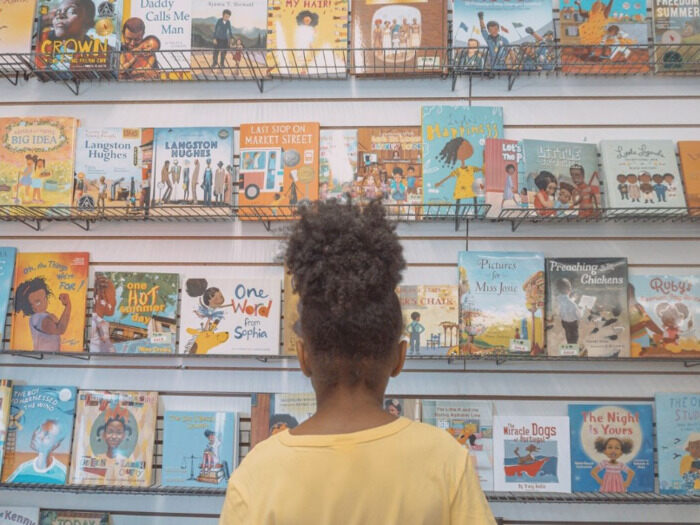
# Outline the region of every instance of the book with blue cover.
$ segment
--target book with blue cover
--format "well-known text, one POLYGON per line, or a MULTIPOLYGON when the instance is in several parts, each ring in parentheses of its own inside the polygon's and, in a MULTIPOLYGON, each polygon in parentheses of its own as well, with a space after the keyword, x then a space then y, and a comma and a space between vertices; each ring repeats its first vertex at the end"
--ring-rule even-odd
POLYGON ((0 350, 2 350, 2 341, 6 338, 5 329, 9 302, 10 292, 13 280, 15 261, 17 250, 11 247, 0 247, 0 350))
POLYGON ((675 494, 700 495, 700 393, 657 393, 655 397, 656 419, 656 430, 658 453, 658 472, 660 492, 664 494, 675 494))

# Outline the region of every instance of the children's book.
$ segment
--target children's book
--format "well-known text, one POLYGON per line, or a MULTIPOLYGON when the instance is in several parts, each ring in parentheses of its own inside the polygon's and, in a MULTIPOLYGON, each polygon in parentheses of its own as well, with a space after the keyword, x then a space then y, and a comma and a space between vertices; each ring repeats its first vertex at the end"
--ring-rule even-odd
POLYGON ((292 276, 285 270, 284 285, 283 296, 284 309, 283 326, 283 343, 282 354, 287 355, 296 355, 297 351, 297 343, 301 338, 301 331, 299 305, 299 295, 293 291, 292 280, 292 276))
POLYGON ((700 2, 693 0, 678 3, 667 0, 653 0, 651 6, 653 14, 653 25, 655 49, 655 72, 697 71, 698 65, 695 57, 700 49, 700 2))
POLYGON ((11 286, 13 282, 15 261, 17 250, 12 247, 0 247, 0 351, 3 347, 3 342, 6 337, 5 329, 6 325, 11 286))
POLYGON ((700 495, 700 393, 657 393, 655 397, 656 419, 656 432, 658 452, 659 486, 661 494, 675 494, 700 495))
POLYGON ((569 418, 548 416, 494 416, 493 422, 494 456, 494 490, 512 492, 554 492, 571 493, 571 483, 569 429, 569 418))
POLYGON ((544 257, 542 253, 526 252, 494 252, 464 251, 459 253, 458 263, 460 304, 460 351, 465 354, 482 354, 509 353, 527 355, 538 355, 544 352, 543 312, 544 308, 544 257))
POLYGON ((384 410, 395 417, 404 417, 416 421, 421 421, 422 401, 417 398, 399 398, 387 397, 384 401, 384 410))
POLYGON ((0 205, 15 205, 50 208, 70 206, 73 192, 74 154, 77 119, 65 117, 36 117, 34 118, 0 118, 0 205))
POLYGON ((291 122, 287 123, 240 124, 239 143, 240 161, 239 174, 238 215, 243 220, 257 219, 261 215, 267 219, 276 220, 293 219, 295 207, 317 200, 319 187, 319 153, 320 127, 318 123, 291 122))
POLYGON ((279 280, 271 279, 255 279, 216 278, 188 275, 184 277, 181 308, 179 353, 200 354, 263 355, 278 355, 280 351, 280 339, 281 289, 279 280))
POLYGON ((459 302, 458 287, 454 285, 418 285, 416 286, 399 286, 398 293, 402 309, 404 328, 403 337, 408 340, 408 355, 451 355, 459 353, 459 302))
POLYGON ((562 0, 560 11, 560 21, 559 36, 562 44, 561 61, 563 73, 608 74, 620 73, 624 74, 649 72, 649 52, 647 47, 648 33, 646 18, 646 2, 630 2, 626 0, 562 0))
POLYGON ((700 141, 679 141, 678 144, 682 173, 683 184, 685 191, 686 200, 689 208, 695 208, 692 212, 694 216, 700 214, 700 141))
MULTIPOLYGON (((0 55, 5 54, 27 54, 31 49, 31 43, 33 28, 34 17, 36 9, 36 0, 0 0, 0 10, 3 22, 0 26, 0 55)), ((15 65, 10 57, 0 65, 0 71, 8 69, 15 65)))
POLYGON ((39 525, 110 525, 111 521, 109 513, 103 512, 91 512, 64 510, 42 510, 40 514, 40 520, 39 525))
POLYGON ((152 482, 152 470, 158 401, 158 394, 154 392, 81 390, 78 395, 75 435, 73 444, 70 474, 70 483, 77 485, 148 487, 152 482))
POLYGON ((320 167, 318 200, 325 201, 331 199, 337 199, 343 202, 347 201, 352 195, 353 185, 357 171, 358 134, 357 130, 328 129, 320 131, 320 167))
POLYGON ((260 393, 251 395, 251 449, 258 443, 275 434, 294 428, 312 416, 316 410, 316 398, 314 393, 265 394, 260 393))
POLYGON ((546 339, 548 356, 607 357, 630 357, 629 323, 627 293, 627 258, 547 258, 546 265, 547 309, 546 314, 546 339))
POLYGON ((630 327, 630 357, 685 357, 700 358, 700 280, 697 274, 683 270, 675 272, 666 270, 662 273, 653 273, 643 269, 630 269, 628 290, 630 327))
POLYGON ((5 446, 7 438, 7 434, 10 412, 10 408, 12 400, 12 380, 6 379, 0 379, 0 474, 2 470, 5 446))
POLYGON ((601 155, 606 186, 609 190, 606 194, 608 207, 638 208, 642 215, 646 209, 648 213, 654 213, 653 208, 685 208, 686 204, 681 180, 676 160, 675 146, 672 140, 652 140, 646 141, 624 140, 615 141, 605 140, 600 143, 601 155))
POLYGON ((20 524, 25 525, 39 525, 39 507, 17 507, 0 505, 0 525, 16 525, 20 524))
POLYGON ((162 486, 225 488, 232 471, 237 466, 238 450, 238 414, 225 412, 201 412, 167 411, 164 414, 164 428, 161 482, 162 486))
POLYGON ((422 400, 422 421, 426 423, 448 431, 461 445, 468 449, 483 490, 488 491, 493 490, 493 406, 490 402, 438 400, 422 400))
POLYGON ((567 407, 570 421, 572 486, 573 492, 626 493, 638 492, 654 492, 654 450, 652 404, 632 405, 595 405, 573 404, 567 407))
POLYGON ((61 485, 66 484, 76 403, 76 388, 59 386, 35 386, 15 385, 12 392, 12 400, 5 449, 5 455, 2 467, 2 483, 23 483, 56 484, 61 485))
POLYGON ((21 252, 17 254, 14 281, 14 306, 11 323, 10 350, 17 351, 63 352, 84 352, 84 344, 86 297, 88 285, 89 253, 83 252, 30 253, 21 252))
POLYGON ((91 320, 89 347, 90 352, 107 353, 175 353, 176 321, 179 279, 179 274, 127 272, 95 272, 94 296, 91 320))
POLYGON ((429 2, 422 0, 358 0, 352 2, 352 48, 353 72, 358 75, 415 74, 437 72, 444 70, 446 57, 441 50, 447 46, 447 0, 434 0, 429 2))
POLYGON ((484 170, 485 196, 486 203, 491 205, 487 215, 491 217, 498 217, 502 209, 515 209, 523 206, 527 207, 527 195, 519 193, 519 174, 523 161, 522 145, 520 141, 501 139, 486 139, 484 149, 484 170))

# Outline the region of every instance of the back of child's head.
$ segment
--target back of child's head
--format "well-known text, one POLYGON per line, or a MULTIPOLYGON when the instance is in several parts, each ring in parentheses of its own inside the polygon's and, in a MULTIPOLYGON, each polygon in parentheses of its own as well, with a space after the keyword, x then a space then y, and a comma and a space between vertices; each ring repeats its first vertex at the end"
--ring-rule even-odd
POLYGON ((568 293, 571 290, 572 286, 569 280, 565 278, 560 278, 555 283, 555 289, 557 293, 562 294, 568 293))

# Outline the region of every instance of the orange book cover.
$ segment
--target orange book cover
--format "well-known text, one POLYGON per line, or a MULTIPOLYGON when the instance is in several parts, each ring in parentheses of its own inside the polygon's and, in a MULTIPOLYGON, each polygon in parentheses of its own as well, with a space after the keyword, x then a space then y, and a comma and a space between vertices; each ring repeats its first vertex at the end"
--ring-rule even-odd
MULTIPOLYGON (((0 54, 10 53, 27 54, 30 52, 35 9, 35 0, 0 0, 0 33, 0 54)), ((8 57, 7 59, 10 63, 13 60, 8 57)), ((4 66, 7 62, 3 61, 4 66)))
POLYGON ((685 191, 687 204, 689 208, 696 208, 700 207, 700 141, 679 141, 678 146, 681 164, 682 178, 685 191))

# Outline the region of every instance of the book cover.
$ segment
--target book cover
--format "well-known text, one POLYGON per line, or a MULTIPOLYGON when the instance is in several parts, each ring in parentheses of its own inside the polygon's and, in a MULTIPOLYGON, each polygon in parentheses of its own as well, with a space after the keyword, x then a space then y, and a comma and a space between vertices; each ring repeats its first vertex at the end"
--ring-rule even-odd
POLYGON ((19 524, 26 525, 39 525, 39 507, 17 507, 0 505, 0 525, 15 525, 19 524))
POLYGON ((236 413, 218 412, 165 411, 164 417, 163 456, 161 474, 161 482, 162 486, 225 488, 232 471, 237 466, 238 432, 238 419, 236 413))
POLYGON ((526 252, 494 252, 464 251, 459 253, 458 263, 460 304, 460 336, 461 354, 482 354, 507 353, 536 355, 544 353, 544 336, 543 317, 545 293, 544 288, 544 257, 542 253, 526 252))
POLYGON ((258 443, 277 433, 294 428, 312 416, 316 411, 316 398, 314 393, 294 393, 278 394, 259 393, 251 395, 251 449, 258 443))
POLYGON ((631 2, 624 0, 562 0, 560 11, 560 21, 559 36, 562 44, 561 59, 563 73, 614 74, 644 73, 649 71, 648 31, 646 19, 646 2, 631 2))
POLYGON ((414 421, 421 421, 422 401, 417 398, 399 398, 387 397, 384 401, 384 410, 395 417, 405 417, 414 421))
POLYGON ((655 397, 656 417, 657 424, 656 429, 658 452, 659 486, 661 494, 675 494, 700 495, 700 394, 686 393, 657 393, 655 397))
POLYGON ((320 163, 318 199, 324 201, 334 198, 344 202, 352 195, 353 185, 357 171, 358 145, 358 133, 356 129, 348 130, 330 129, 320 131, 320 163))
POLYGON ((318 199, 320 127, 318 123, 280 123, 240 124, 239 147, 240 158, 238 203, 240 207, 238 212, 241 219, 248 220, 262 214, 265 218, 282 220, 293 218, 293 211, 297 206, 309 203, 318 199))
POLYGON ((229 207, 232 203, 233 181, 233 129, 214 127, 187 127, 183 128, 154 128, 154 148, 153 173, 151 185, 153 206, 182 205, 201 205, 213 208, 219 206, 221 214, 230 214, 229 207))
POLYGON ((0 379, 0 474, 1 472, 3 463, 4 453, 10 414, 10 408, 12 400, 12 380, 6 379, 0 379))
MULTIPOLYGON (((522 143, 523 149, 523 166, 518 190, 521 196, 521 203, 526 203, 526 207, 534 209, 539 216, 576 216, 584 218, 597 216, 602 205, 602 193, 598 167, 597 147, 593 144, 534 140, 524 139, 522 143)), ((608 184, 607 188, 615 187, 608 184)))
POLYGON ((0 118, 0 205, 19 205, 33 207, 61 207, 70 206, 73 192, 74 153, 77 119, 65 117, 39 117, 37 118, 0 118))
POLYGON ((116 71, 120 43, 119 31, 122 14, 122 0, 103 1, 99 0, 85 0, 68 4, 63 0, 37 0, 37 28, 35 65, 38 70, 49 70, 58 72, 79 71, 116 71))
POLYGON ((78 395, 77 409, 70 475, 70 483, 77 485, 148 487, 152 482, 152 470, 158 401, 158 394, 154 392, 81 390, 78 395))
POLYGON ((678 145, 682 174, 682 179, 688 207, 692 208, 696 208, 692 214, 700 214, 700 196, 700 141, 679 141, 678 145))
POLYGON ((653 25, 655 49, 655 72, 697 71, 698 66, 697 61, 694 57, 698 52, 700 43, 700 0, 690 0, 680 3, 671 2, 667 0, 652 0, 653 25))
POLYGON ((521 194, 519 188, 519 175, 523 162, 522 144, 520 141, 501 139, 486 139, 484 147, 484 171, 485 197, 486 203, 491 205, 487 215, 491 217, 498 217, 502 210, 518 208, 522 206, 528 207, 527 192, 521 194))
POLYGON ((422 421, 426 423, 448 431, 461 445, 468 449, 480 482, 482 490, 493 491, 493 405, 488 402, 440 400, 422 400, 422 421))
POLYGON ((700 279, 697 274, 681 270, 676 272, 666 270, 662 273, 651 273, 647 270, 634 268, 629 270, 628 305, 630 324, 630 357, 682 357, 696 358, 700 357, 700 279))
POLYGON ((573 492, 627 493, 642 492, 654 492, 654 445, 652 405, 600 405, 572 404, 567 408, 570 421, 572 486, 573 492))
POLYGON ((12 285, 14 278, 14 269, 17 250, 12 247, 0 247, 0 351, 3 347, 3 342, 6 338, 5 328, 8 320, 8 309, 12 285))
POLYGON ((429 285, 403 286, 398 287, 398 294, 402 310, 404 328, 403 337, 407 339, 409 343, 407 355, 451 355, 459 353, 459 302, 458 287, 454 285, 429 285))
POLYGON ((12 398, 2 471, 2 483, 33 483, 62 485, 66 483, 76 402, 76 388, 59 386, 35 386, 15 385, 12 392, 12 398))
POLYGON ((627 294, 628 276, 626 258, 547 258, 546 263, 546 287, 547 291, 546 332, 547 353, 551 356, 607 357, 630 357, 630 338, 627 294))
POLYGON ((178 299, 179 275, 163 273, 119 272, 95 272, 94 297, 91 319, 89 347, 90 352, 107 353, 174 353, 176 338, 176 318, 178 299))
MULTIPOLYGON (((34 17, 36 8, 36 0, 0 0, 0 11, 3 23, 0 27, 0 55, 5 54, 27 54, 31 49, 31 43, 33 28, 34 17)), ((14 59, 7 58, 9 64, 0 64, 0 70, 4 69, 6 65, 11 65, 14 59)))
POLYGON ((281 282, 275 279, 221 278, 186 275, 183 279, 181 306, 179 353, 200 354, 261 355, 279 355, 280 348, 281 282))
POLYGON ((643 141, 625 140, 615 141, 605 140, 600 143, 601 156, 606 187, 616 189, 607 192, 606 196, 609 207, 638 208, 642 214, 648 208, 686 207, 682 184, 677 166, 675 148, 673 141, 667 140, 655 140, 643 141))
POLYGON ((296 355, 297 351, 297 343, 301 338, 301 333, 299 303, 299 295, 294 292, 292 284, 292 276, 285 269, 283 299, 284 308, 283 325, 283 334, 284 338, 282 352, 283 355, 296 355))
POLYGON ((357 0, 352 3, 352 28, 353 70, 354 74, 376 75, 438 72, 443 70, 445 57, 441 49, 447 46, 447 0, 406 0, 357 0))
POLYGON ((512 492, 552 492, 571 493, 571 483, 569 429, 569 418, 548 416, 494 416, 493 422, 494 436, 494 490, 512 492))
POLYGON ((111 521, 109 513, 103 512, 92 512, 65 510, 42 510, 40 514, 40 520, 39 525, 110 525, 111 521))
POLYGON ((487 138, 503 138, 503 111, 501 107, 482 107, 437 105, 422 107, 422 151, 424 190, 423 199, 424 204, 483 204, 485 200, 485 188, 483 172, 483 161, 484 143, 487 138))
POLYGON ((454 0, 453 23, 453 45, 457 48, 464 48, 468 51, 479 49, 461 58, 464 65, 476 69, 519 69, 528 71, 543 70, 553 70, 556 65, 555 40, 553 28, 552 3, 548 0, 454 0))
POLYGON ((17 351, 66 352, 84 352, 84 343, 86 300, 88 284, 89 254, 85 252, 32 253, 19 252, 16 259, 14 286, 15 293, 11 326, 10 350, 17 351))

